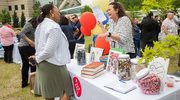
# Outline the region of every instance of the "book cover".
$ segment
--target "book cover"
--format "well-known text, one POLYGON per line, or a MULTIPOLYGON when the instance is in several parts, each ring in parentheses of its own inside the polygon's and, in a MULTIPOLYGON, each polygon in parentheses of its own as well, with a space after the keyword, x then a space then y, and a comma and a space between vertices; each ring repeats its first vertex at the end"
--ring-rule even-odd
POLYGON ((104 63, 98 62, 94 62, 92 63, 91 63, 82 68, 82 70, 92 71, 96 71, 104 67, 104 63))
POLYGON ((106 69, 108 73, 109 72, 115 75, 117 75, 118 71, 118 58, 121 53, 122 55, 122 52, 114 51, 115 50, 110 50, 107 63, 106 67, 107 65, 106 69))
POLYGON ((96 62, 100 62, 100 57, 103 55, 104 49, 93 47, 91 47, 90 54, 89 63, 96 62))
POLYGON ((93 79, 103 74, 105 72, 103 70, 98 73, 94 75, 82 74, 80 75, 85 78, 93 79))
POLYGON ((111 46, 111 50, 118 51, 118 52, 122 52, 122 54, 125 54, 125 50, 116 48, 112 48, 111 46))
POLYGON ((81 73, 84 74, 90 75, 94 75, 104 70, 104 68, 102 68, 96 71, 92 71, 82 70, 81 73))
POLYGON ((78 47, 82 47, 85 48, 85 44, 81 44, 77 43, 76 44, 74 52, 74 59, 78 58, 77 57, 77 52, 76 54, 78 47))

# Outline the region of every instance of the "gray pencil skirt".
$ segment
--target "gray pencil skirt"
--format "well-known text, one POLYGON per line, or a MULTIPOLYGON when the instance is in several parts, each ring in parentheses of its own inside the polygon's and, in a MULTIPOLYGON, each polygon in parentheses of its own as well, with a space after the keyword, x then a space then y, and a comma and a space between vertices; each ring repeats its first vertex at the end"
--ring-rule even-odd
POLYGON ((37 64, 36 74, 35 79, 34 94, 36 95, 40 95, 45 98, 64 97, 63 96, 64 91, 68 96, 69 96, 73 94, 73 88, 71 78, 67 69, 66 65, 60 66, 52 64, 46 61, 42 61, 41 63, 37 64))

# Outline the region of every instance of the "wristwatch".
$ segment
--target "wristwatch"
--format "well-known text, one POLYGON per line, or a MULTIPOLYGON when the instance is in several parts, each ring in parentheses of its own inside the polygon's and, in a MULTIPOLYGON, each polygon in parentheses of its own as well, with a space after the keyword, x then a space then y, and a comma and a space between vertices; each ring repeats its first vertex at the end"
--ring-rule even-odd
POLYGON ((110 31, 109 33, 109 36, 108 37, 112 36, 111 35, 110 31))

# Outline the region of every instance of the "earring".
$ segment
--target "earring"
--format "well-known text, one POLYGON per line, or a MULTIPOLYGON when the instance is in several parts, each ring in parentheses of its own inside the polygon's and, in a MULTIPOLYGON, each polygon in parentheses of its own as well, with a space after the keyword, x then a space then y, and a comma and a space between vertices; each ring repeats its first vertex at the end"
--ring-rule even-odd
POLYGON ((52 14, 52 17, 54 17, 54 14, 52 14))

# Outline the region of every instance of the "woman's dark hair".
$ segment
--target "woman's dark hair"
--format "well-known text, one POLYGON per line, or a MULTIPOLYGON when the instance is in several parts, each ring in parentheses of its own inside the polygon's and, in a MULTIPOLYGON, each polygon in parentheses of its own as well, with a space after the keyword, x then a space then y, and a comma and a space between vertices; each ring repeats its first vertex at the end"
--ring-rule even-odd
POLYGON ((120 3, 116 2, 112 2, 108 5, 113 5, 113 8, 116 10, 118 10, 118 16, 119 18, 125 16, 126 16, 130 17, 126 14, 124 6, 120 3))
POLYGON ((155 28, 155 23, 156 21, 153 17, 153 12, 151 10, 148 15, 147 15, 145 19, 146 19, 147 23, 146 26, 147 24, 147 30, 150 30, 148 31, 153 30, 154 26, 155 28))
POLYGON ((160 18, 161 21, 161 17, 164 21, 164 17, 162 15, 160 18))
POLYGON ((7 21, 2 21, 2 25, 3 25, 7 24, 7 21))
POLYGON ((132 18, 133 24, 135 24, 134 20, 137 18, 135 17, 132 18))
POLYGON ((131 18, 128 14, 126 14, 124 6, 120 3, 118 2, 112 2, 108 5, 113 5, 113 8, 116 10, 118 10, 118 17, 120 18, 124 16, 126 16, 130 19, 132 26, 132 34, 134 37, 135 33, 133 27, 133 22, 131 18))
POLYGON ((34 17, 27 22, 30 22, 32 24, 33 28, 36 28, 38 24, 37 21, 37 17, 34 17))
POLYGON ((65 16, 61 16, 59 24, 60 26, 64 25, 68 25, 69 24, 68 20, 65 16))
POLYGON ((42 11, 42 15, 41 13, 37 18, 37 22, 40 23, 43 21, 46 16, 49 16, 50 10, 51 10, 55 7, 54 6, 53 4, 47 4, 43 6, 41 10, 42 11))

